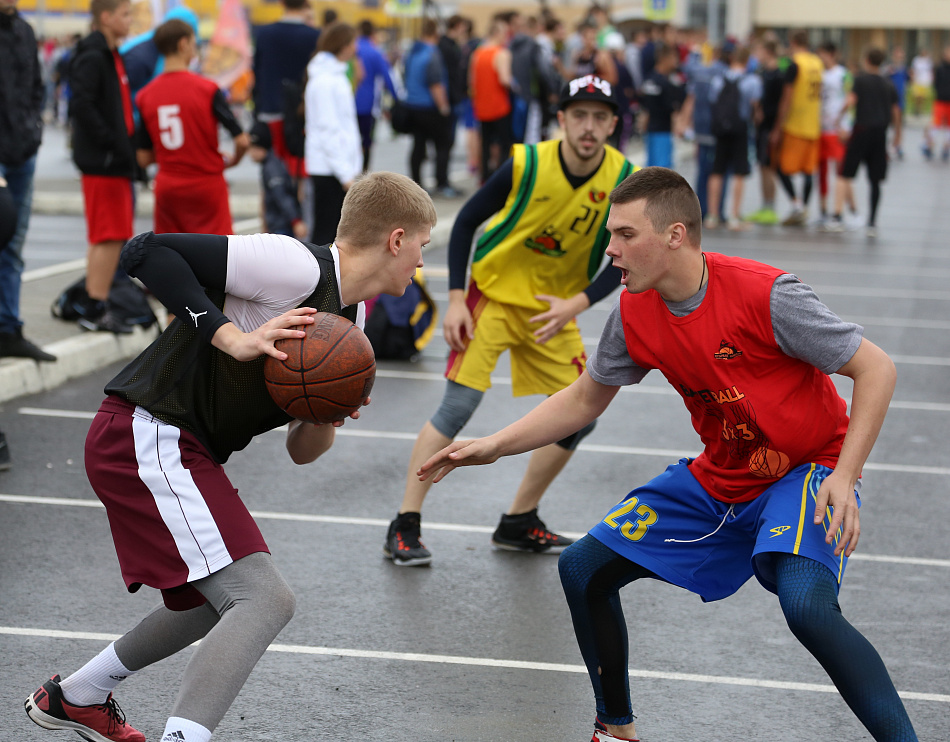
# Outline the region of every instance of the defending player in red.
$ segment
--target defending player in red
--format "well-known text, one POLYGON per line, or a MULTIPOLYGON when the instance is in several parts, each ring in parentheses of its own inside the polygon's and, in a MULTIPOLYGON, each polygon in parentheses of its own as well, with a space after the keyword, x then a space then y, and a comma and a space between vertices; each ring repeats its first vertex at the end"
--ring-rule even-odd
POLYGON ((144 742, 145 736, 128 724, 111 695, 118 683, 141 669, 201 641, 185 668, 181 687, 162 736, 149 738, 177 742, 207 742, 268 645, 294 614, 295 596, 273 563, 261 533, 221 466, 233 452, 244 448, 254 436, 289 423, 286 446, 294 463, 307 464, 329 450, 336 426, 294 422, 269 396, 263 378, 264 355, 287 359, 273 344, 281 338, 302 338, 315 310, 341 314, 362 327, 365 316, 363 301, 380 293, 401 296, 422 263, 422 250, 437 219, 428 195, 406 176, 378 172, 359 179, 347 193, 335 243, 317 247, 279 235, 231 236, 145 233, 127 242, 120 265, 140 280, 178 317, 153 344, 106 385, 106 397, 86 439, 85 464, 90 483, 106 509, 124 581, 132 593, 144 584, 161 590, 163 601, 134 628, 65 679, 56 674, 25 701, 30 718, 46 729, 73 729, 86 739, 102 742, 144 742))
POLYGON ((878 742, 909 742, 918 739, 878 652, 842 615, 837 596, 847 561, 859 542, 859 476, 881 427, 896 382, 895 366, 882 350, 864 338, 862 328, 837 318, 799 278, 758 262, 701 251, 699 200, 685 180, 670 169, 648 168, 631 175, 612 192, 607 254, 621 273, 625 291, 613 309, 584 374, 515 423, 488 438, 452 443, 420 468, 420 478, 438 480, 457 466, 480 464, 547 445, 598 418, 623 385, 639 383, 651 369, 659 369, 682 397, 705 448, 695 459, 683 459, 646 484, 633 490, 584 537, 561 553, 559 571, 595 696, 596 716, 592 742, 637 739, 630 702, 626 624, 619 599, 620 588, 640 578, 655 578, 691 591, 708 601, 728 597, 752 576, 777 596, 790 630, 824 668, 850 708, 878 742), (851 418, 830 377, 833 372, 854 381, 851 418))
POLYGON ((159 168, 155 181, 154 232, 159 233, 187 232, 226 235, 233 231, 224 170, 239 163, 250 143, 230 109, 224 94, 215 83, 189 70, 190 63, 197 55, 197 44, 193 28, 181 19, 172 19, 159 26, 154 33, 154 42, 165 61, 164 72, 142 89, 135 98, 142 121, 136 133, 137 161, 142 168, 156 162, 159 168), (234 153, 228 156, 219 151, 218 126, 220 122, 234 138, 234 153))

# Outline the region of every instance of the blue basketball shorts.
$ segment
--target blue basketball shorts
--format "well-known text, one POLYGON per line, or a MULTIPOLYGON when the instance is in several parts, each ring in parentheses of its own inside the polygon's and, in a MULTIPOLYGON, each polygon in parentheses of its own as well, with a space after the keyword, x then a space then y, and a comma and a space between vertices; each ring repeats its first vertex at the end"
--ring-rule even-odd
POLYGON ((846 556, 834 556, 834 549, 841 535, 840 529, 830 545, 824 542, 833 512, 828 507, 822 524, 812 522, 818 488, 832 470, 819 464, 804 464, 794 469, 752 501, 732 504, 716 500, 707 493, 688 469, 689 459, 682 459, 650 482, 632 491, 588 533, 618 554, 654 572, 660 579, 694 592, 707 601, 729 597, 754 575, 765 588, 776 593, 773 553, 797 554, 824 564, 835 576, 839 587, 847 564, 846 556))

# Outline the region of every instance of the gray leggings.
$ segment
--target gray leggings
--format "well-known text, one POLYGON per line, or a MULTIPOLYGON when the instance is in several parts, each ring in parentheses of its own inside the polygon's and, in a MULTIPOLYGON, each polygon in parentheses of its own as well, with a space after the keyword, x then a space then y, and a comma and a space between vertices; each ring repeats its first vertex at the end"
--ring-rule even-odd
POLYGON ((277 570, 269 554, 259 551, 241 559, 207 577, 191 583, 208 601, 204 605, 185 611, 171 611, 162 604, 149 613, 138 625, 114 643, 116 654, 126 668, 136 671, 174 654, 198 640, 202 640, 185 669, 179 694, 170 715, 193 721, 213 731, 227 711, 265 650, 294 614, 295 596, 277 570))
MULTIPOLYGON (((484 393, 449 380, 440 406, 429 422, 445 437, 454 439, 471 418, 480 403, 484 393)), ((595 420, 582 429, 557 442, 559 446, 569 451, 574 451, 583 438, 590 434, 596 425, 595 420)))

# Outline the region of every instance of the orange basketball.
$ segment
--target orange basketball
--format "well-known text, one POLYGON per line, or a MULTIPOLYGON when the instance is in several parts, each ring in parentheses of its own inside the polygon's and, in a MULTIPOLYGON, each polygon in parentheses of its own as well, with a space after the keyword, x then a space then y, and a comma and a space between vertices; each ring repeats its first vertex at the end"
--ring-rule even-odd
POLYGON ((783 476, 787 473, 790 463, 788 456, 782 452, 773 450, 766 447, 761 447, 754 451, 749 460, 749 469, 755 475, 764 478, 778 478, 783 476))
POLYGON ((314 323, 306 327, 307 336, 302 339, 286 339, 275 342, 275 347, 289 356, 283 362, 268 355, 264 365, 264 375, 267 388, 274 401, 292 417, 309 422, 326 424, 344 419, 360 408, 368 397, 373 386, 376 368, 374 352, 369 341, 361 330, 347 319, 330 313, 316 313, 314 323))

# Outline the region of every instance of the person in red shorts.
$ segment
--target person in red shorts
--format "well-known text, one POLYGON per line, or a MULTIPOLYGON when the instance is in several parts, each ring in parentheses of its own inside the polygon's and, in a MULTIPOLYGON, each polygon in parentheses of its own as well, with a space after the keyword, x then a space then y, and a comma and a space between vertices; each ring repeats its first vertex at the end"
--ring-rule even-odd
POLYGON ((108 331, 124 334, 132 333, 131 327, 115 316, 108 306, 108 296, 118 264, 121 247, 133 234, 133 195, 134 153, 132 143, 134 127, 132 104, 127 76, 117 48, 118 41, 128 34, 132 19, 130 0, 92 0, 90 7, 93 31, 79 42, 69 70, 71 92, 70 109, 73 160, 81 173, 89 249, 87 255, 86 297, 76 307, 80 315, 79 323, 82 329, 108 331))
MULTIPOLYGON (((848 92, 851 88, 853 80, 850 72, 838 62, 837 47, 834 42, 829 40, 822 43, 818 50, 818 55, 823 64, 821 100, 821 134, 819 146, 819 189, 822 224, 823 229, 830 231, 838 231, 844 225, 839 221, 829 220, 827 207, 828 195, 831 190, 829 186, 829 169, 834 166, 835 178, 839 177, 844 159, 847 139, 850 135, 851 121, 845 110, 848 92)), ((853 193, 849 189, 846 193, 846 199, 853 214, 856 210, 853 193)))
POLYGON ((934 86, 935 98, 933 104, 933 113, 932 126, 925 129, 925 138, 924 153, 927 159, 931 159, 934 148, 934 133, 943 130, 944 140, 941 155, 942 162, 950 162, 950 44, 943 49, 942 63, 934 70, 934 86))
POLYGON ((214 82, 190 71, 188 67, 197 54, 197 43, 193 28, 182 20, 172 19, 159 26, 154 33, 155 44, 165 61, 164 72, 142 89, 135 99, 142 118, 136 135, 137 159, 142 168, 156 162, 160 168, 155 180, 154 232, 159 233, 178 233, 231 234, 233 229, 224 170, 237 164, 251 144, 230 109, 223 93, 214 82), (233 156, 219 153, 218 127, 219 122, 234 138, 233 156))

